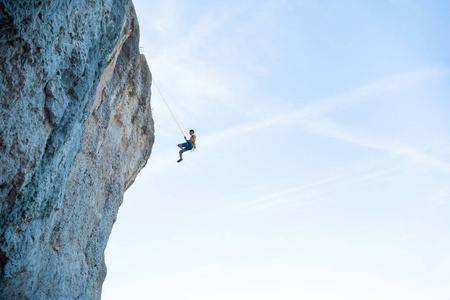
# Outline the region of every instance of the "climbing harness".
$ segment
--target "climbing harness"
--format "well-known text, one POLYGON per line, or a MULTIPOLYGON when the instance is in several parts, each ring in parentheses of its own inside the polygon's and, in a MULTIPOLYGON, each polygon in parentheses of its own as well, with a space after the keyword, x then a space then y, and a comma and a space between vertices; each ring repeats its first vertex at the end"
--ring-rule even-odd
POLYGON ((196 144, 191 142, 191 141, 186 142, 192 144, 192 148, 188 150, 185 150, 185 152, 189 151, 193 152, 191 151, 195 151, 196 147, 196 144))

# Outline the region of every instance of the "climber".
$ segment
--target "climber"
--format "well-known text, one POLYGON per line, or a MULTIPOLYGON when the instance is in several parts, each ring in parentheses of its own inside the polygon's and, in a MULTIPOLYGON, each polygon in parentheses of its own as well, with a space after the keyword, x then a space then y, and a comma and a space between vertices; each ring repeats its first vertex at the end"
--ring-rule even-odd
POLYGON ((192 129, 189 131, 190 137, 188 141, 184 135, 184 139, 186 140, 186 143, 178 144, 178 146, 181 150, 179 152, 180 159, 177 161, 178 163, 182 161, 182 153, 193 149, 197 146, 195 145, 196 141, 196 136, 193 129, 192 129))

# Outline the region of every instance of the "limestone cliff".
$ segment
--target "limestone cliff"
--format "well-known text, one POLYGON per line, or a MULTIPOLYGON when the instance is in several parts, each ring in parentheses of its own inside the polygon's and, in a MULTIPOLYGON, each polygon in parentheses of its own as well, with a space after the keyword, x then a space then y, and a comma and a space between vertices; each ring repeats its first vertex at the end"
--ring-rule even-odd
POLYGON ((125 0, 71 0, 0 0, 0 244, 0 299, 99 299, 106 272, 104 250, 125 190, 130 186, 150 155, 154 139, 154 130, 150 104, 150 89, 151 75, 144 57, 139 54, 139 29, 132 2, 125 0))

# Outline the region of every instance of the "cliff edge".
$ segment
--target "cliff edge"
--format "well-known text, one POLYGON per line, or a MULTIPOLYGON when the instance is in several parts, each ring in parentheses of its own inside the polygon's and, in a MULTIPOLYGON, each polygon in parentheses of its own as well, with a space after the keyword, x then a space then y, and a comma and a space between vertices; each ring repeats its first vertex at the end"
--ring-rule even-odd
POLYGON ((139 28, 132 2, 125 0, 92 1, 88 0, 60 1, 1 0, 0 5, 0 225, 0 299, 100 299, 102 284, 106 275, 104 251, 125 190, 130 186, 149 158, 154 140, 154 131, 150 102, 150 90, 151 74, 144 56, 139 54, 139 28))

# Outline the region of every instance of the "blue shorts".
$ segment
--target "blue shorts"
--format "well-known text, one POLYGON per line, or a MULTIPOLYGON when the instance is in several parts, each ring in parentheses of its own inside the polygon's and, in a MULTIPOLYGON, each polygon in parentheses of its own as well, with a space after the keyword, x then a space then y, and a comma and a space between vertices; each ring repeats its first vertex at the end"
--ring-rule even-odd
POLYGON ((192 150, 193 148, 193 144, 190 142, 185 142, 187 143, 183 143, 182 146, 183 148, 184 146, 184 150, 192 150))

